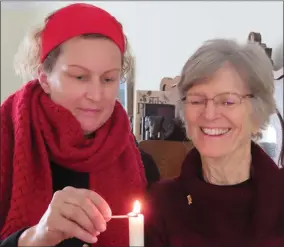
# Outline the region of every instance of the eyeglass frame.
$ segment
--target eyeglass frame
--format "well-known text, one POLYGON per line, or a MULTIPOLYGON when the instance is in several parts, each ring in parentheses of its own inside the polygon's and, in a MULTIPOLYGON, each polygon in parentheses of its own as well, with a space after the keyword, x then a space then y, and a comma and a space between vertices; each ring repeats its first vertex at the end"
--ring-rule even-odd
MULTIPOLYGON (((243 104, 243 99, 248 98, 254 98, 254 96, 253 94, 249 94, 241 95, 237 93, 226 92, 215 95, 213 98, 207 98, 206 96, 198 95, 193 95, 196 96, 200 96, 204 98, 205 102, 201 104, 202 106, 207 107, 208 103, 208 101, 210 101, 212 100, 214 105, 217 106, 219 105, 215 103, 215 98, 221 95, 229 94, 230 95, 234 95, 238 97, 240 101, 240 102, 232 106, 243 104)), ((181 102, 185 102, 185 104, 189 104, 194 105, 189 102, 186 102, 186 99, 188 95, 182 97, 180 101, 181 102)), ((226 108, 230 108, 230 106, 226 106, 226 108)))

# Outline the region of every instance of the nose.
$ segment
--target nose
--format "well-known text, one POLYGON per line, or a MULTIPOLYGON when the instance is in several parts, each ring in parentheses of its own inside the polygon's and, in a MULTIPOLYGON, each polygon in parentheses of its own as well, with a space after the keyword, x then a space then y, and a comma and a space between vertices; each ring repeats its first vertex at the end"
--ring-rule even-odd
POLYGON ((103 96, 103 88, 100 82, 99 78, 95 78, 97 79, 93 79, 90 83, 89 82, 86 88, 86 97, 91 100, 96 102, 100 102, 103 96))
POLYGON ((217 106, 214 104, 213 100, 208 100, 207 104, 205 106, 204 113, 204 117, 209 120, 214 120, 217 116, 218 115, 217 106))

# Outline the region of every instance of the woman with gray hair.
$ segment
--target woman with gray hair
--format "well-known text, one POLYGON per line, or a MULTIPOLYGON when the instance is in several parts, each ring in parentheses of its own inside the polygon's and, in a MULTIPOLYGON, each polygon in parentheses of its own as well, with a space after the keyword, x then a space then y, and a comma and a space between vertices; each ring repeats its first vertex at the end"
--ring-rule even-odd
MULTIPOLYGON (((152 189, 147 202, 146 221, 146 247, 166 246, 209 247, 277 247, 284 246, 284 192, 283 147, 278 166, 254 141, 260 130, 264 128, 268 122, 270 115, 276 112, 276 105, 273 95, 274 91, 272 65, 269 59, 259 45, 251 44, 240 45, 233 41, 219 39, 208 41, 197 50, 184 65, 178 87, 181 100, 181 112, 189 136, 195 147, 188 155, 183 163, 180 177, 157 183, 152 189)), ((279 113, 281 121, 283 127, 283 121, 279 113)))

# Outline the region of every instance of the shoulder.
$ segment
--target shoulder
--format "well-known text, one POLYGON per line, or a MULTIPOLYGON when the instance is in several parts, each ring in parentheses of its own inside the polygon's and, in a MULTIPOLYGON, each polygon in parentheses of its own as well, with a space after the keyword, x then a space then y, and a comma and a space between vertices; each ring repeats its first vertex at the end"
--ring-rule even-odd
MULTIPOLYGON (((275 165, 271 170, 266 172, 265 177, 266 175, 267 180, 271 180, 269 181, 276 186, 281 190, 283 190, 284 188, 284 168, 279 168, 275 165)), ((284 193, 283 194, 284 196, 284 193)))
POLYGON ((12 108, 13 102, 15 95, 16 94, 14 94, 10 95, 7 99, 5 99, 1 105, 1 114, 3 114, 3 113, 8 111, 10 112, 12 108))
POLYGON ((282 212, 281 217, 281 222, 284 230, 284 168, 281 168, 279 172, 279 176, 280 186, 279 185, 280 194, 279 192, 280 198, 281 206, 280 206, 282 210, 280 211, 282 212))
POLYGON ((262 173, 263 177, 261 181, 261 185, 259 185, 259 189, 262 194, 266 195, 266 200, 270 201, 271 206, 272 205, 280 205, 280 209, 284 218, 284 168, 278 168, 272 167, 275 169, 272 169, 263 174, 262 173))
POLYGON ((163 204, 168 201, 170 200, 174 200, 178 195, 181 190, 179 189, 181 188, 180 185, 179 178, 175 178, 171 179, 167 179, 161 180, 153 184, 150 189, 148 195, 148 199, 156 204, 163 204))
POLYGON ((280 177, 284 179, 284 167, 279 169, 280 177))
POLYGON ((280 186, 279 186, 281 191, 283 192, 282 194, 283 196, 283 203, 284 203, 284 168, 281 168, 279 171, 278 177, 279 179, 280 186))
MULTIPOLYGON (((5 142, 5 143, 11 140, 7 140, 7 136, 11 136, 13 128, 13 118, 18 116, 14 114, 14 109, 13 111, 14 104, 14 100, 15 94, 14 94, 10 96, 1 104, 1 139, 2 141, 4 137, 6 139, 5 142)), ((2 146, 7 146, 5 145, 4 145, 2 146)))
POLYGON ((146 218, 150 219, 158 217, 162 217, 164 215, 169 215, 172 211, 173 205, 174 207, 173 202, 176 202, 177 194, 178 183, 177 179, 169 179, 165 180, 160 180, 159 182, 153 183, 147 193, 144 212, 146 218))

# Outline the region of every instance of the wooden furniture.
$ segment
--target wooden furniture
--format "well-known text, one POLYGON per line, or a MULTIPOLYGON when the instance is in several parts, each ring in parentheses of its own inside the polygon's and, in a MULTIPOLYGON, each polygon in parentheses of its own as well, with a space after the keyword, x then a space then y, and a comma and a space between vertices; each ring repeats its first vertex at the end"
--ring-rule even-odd
POLYGON ((178 176, 180 173, 181 166, 185 158, 188 153, 193 147, 192 142, 178 142, 174 141, 152 140, 147 140, 139 142, 139 147, 144 151, 152 156, 160 172, 161 179, 168 178, 172 178, 178 176))

